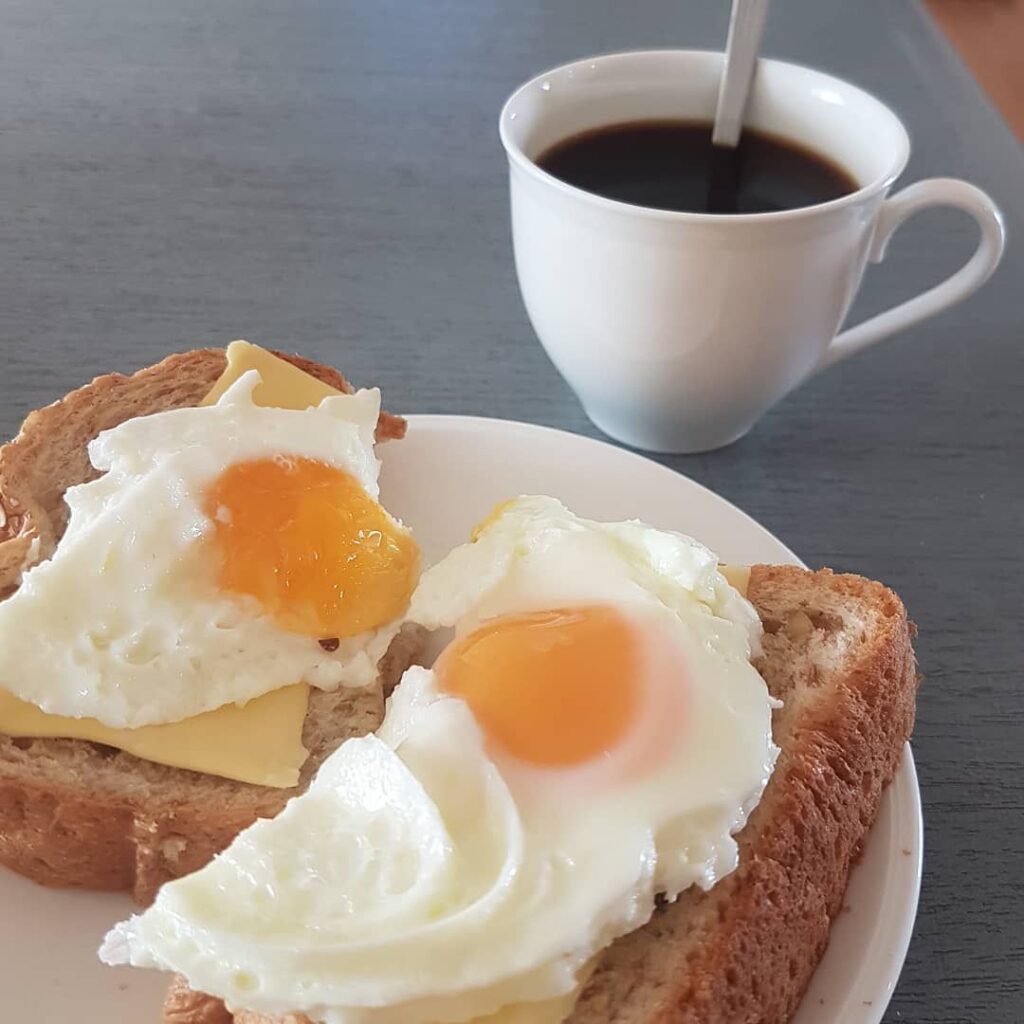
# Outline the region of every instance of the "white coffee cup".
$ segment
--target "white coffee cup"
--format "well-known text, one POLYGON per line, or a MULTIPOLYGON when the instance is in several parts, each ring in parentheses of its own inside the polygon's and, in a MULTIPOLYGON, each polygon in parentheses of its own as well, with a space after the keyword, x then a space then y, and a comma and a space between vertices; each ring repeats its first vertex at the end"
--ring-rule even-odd
POLYGON ((782 212, 733 215, 692 214, 632 206, 577 189, 541 170, 534 161, 554 143, 595 127, 647 119, 713 119, 723 54, 698 51, 652 51, 615 54, 577 61, 534 78, 511 95, 500 116, 500 134, 509 159, 515 264, 527 311, 540 341, 599 429, 630 446, 664 452, 705 452, 743 437, 762 414, 812 374, 960 300, 978 288, 999 263, 1005 239, 1001 217, 993 201, 976 187, 955 179, 928 179, 886 198, 910 155, 907 132, 892 110, 861 89, 823 73, 772 60, 761 60, 744 123, 797 142, 836 161, 855 178, 859 190, 826 203, 782 212), (889 237, 908 215, 931 205, 963 208, 977 220, 982 238, 972 258, 946 281, 836 336, 869 262, 882 260, 889 237))

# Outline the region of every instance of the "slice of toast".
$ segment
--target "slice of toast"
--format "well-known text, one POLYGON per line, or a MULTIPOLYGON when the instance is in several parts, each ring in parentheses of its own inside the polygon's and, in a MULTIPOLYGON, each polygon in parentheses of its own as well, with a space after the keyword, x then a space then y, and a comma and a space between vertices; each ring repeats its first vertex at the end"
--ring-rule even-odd
MULTIPOLYGON (((672 904, 661 905, 646 926, 622 938, 604 951, 566 1024, 783 1024, 791 1018, 826 947, 831 923, 840 910, 849 874, 878 809, 883 788, 893 777, 913 725, 918 680, 911 640, 913 630, 900 600, 882 585, 856 576, 807 571, 787 566, 754 566, 747 591, 765 626, 763 653, 758 665, 772 694, 785 703, 773 716, 773 732, 782 753, 763 797, 739 836, 740 866, 707 893, 693 887, 672 904)), ((241 1011, 231 1015, 221 1001, 192 991, 179 977, 168 990, 162 1024, 311 1024, 304 1016, 272 1017, 241 1011)))
MULTIPOLYGON (((274 789, 156 764, 103 745, 80 740, 17 738, 0 734, 0 863, 44 885, 131 891, 139 904, 149 903, 163 881, 197 870, 257 818, 275 815, 292 795, 304 788, 324 758, 346 738, 376 729, 383 715, 383 696, 418 652, 422 633, 409 627, 395 639, 380 666, 379 685, 362 690, 312 691, 302 737, 309 753, 298 788, 274 789)), ((171 356, 130 376, 106 375, 27 417, 17 438, 0 448, 0 597, 15 590, 25 569, 52 554, 67 523, 66 488, 96 478, 85 445, 100 432, 133 417, 199 404, 227 366, 224 350, 202 349, 171 356)), ((353 391, 340 372, 298 356, 274 353, 340 391, 353 391)), ((382 412, 377 427, 378 440, 404 436, 405 420, 382 412)))

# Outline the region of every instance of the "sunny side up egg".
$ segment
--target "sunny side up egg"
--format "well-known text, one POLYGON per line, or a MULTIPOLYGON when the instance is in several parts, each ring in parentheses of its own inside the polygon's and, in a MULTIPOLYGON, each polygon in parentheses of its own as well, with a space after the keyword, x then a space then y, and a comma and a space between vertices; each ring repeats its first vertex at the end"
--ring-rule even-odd
POLYGON ((377 502, 379 465, 372 449, 380 402, 376 389, 326 398, 319 406, 302 410, 260 407, 251 400, 260 375, 250 370, 212 406, 178 409, 129 420, 99 435, 89 446, 90 460, 103 476, 67 491, 70 522, 52 558, 25 573, 19 590, 0 605, 0 681, 6 690, 52 714, 97 719, 108 726, 129 728, 178 721, 229 703, 240 703, 299 681, 326 688, 371 683, 377 663, 398 631, 419 571, 419 551, 410 534, 377 502))
POLYGON ((325 1024, 437 1024, 455 1021, 562 1020, 592 959, 605 945, 649 919, 659 893, 671 899, 693 884, 708 888, 737 865, 735 835, 759 799, 778 755, 771 736, 772 699, 751 661, 761 633, 756 612, 723 578, 710 551, 688 538, 635 523, 601 524, 577 518, 554 499, 535 497, 506 503, 462 546, 425 574, 412 598, 410 617, 428 628, 455 627, 455 636, 431 669, 410 668, 393 695, 379 734, 347 742, 326 762, 308 793, 292 801, 280 817, 248 828, 222 856, 198 873, 163 888, 154 907, 111 932, 102 952, 104 959, 179 971, 195 989, 220 995, 231 1005, 273 1014, 298 1010, 325 1024))

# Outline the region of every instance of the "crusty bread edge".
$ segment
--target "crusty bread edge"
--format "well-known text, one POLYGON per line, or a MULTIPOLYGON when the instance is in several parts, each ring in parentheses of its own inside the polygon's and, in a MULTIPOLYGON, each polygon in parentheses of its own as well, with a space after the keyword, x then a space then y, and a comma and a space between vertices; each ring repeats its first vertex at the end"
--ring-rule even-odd
MULTIPOLYGON (((176 803, 154 805, 131 795, 97 794, 83 781, 74 780, 61 787, 5 776, 0 764, 0 858, 4 866, 45 886, 129 891, 141 906, 151 901, 162 882, 197 869, 258 817, 273 815, 297 791, 255 787, 250 805, 225 813, 190 804, 184 797, 176 803)), ((109 429, 118 419, 104 415, 104 405, 125 388, 148 387, 152 411, 175 406, 159 393, 165 383, 169 392, 184 374, 197 378, 196 402, 214 385, 228 363, 223 349, 198 349, 170 356, 131 375, 105 374, 48 406, 28 414, 17 437, 0 448, 0 580, 51 554, 64 527, 51 512, 55 501, 62 500, 60 488, 40 500, 33 492, 32 460, 73 416, 93 413, 98 429, 109 429)), ((379 683, 387 693, 418 653, 422 637, 417 631, 404 630, 381 661, 379 683)), ((276 355, 341 392, 351 393, 353 388, 339 371, 298 355, 274 351, 276 355)), ((378 441, 404 437, 406 425, 403 418, 382 411, 377 424, 378 441)), ((168 767, 167 772, 179 772, 185 787, 192 772, 168 767)))
MULTIPOLYGON (((850 874, 878 812, 883 790, 892 781, 913 727, 918 676, 912 642, 915 631, 899 598, 881 583, 825 570, 809 574, 795 567, 759 565, 752 568, 747 597, 760 609, 774 591, 791 586, 799 574, 879 603, 889 626, 837 686, 837 705, 827 715, 811 716, 794 747, 781 758, 770 785, 785 789, 786 812, 761 823, 756 809, 741 837, 740 867, 711 891, 720 906, 716 924, 697 954, 669 979, 652 1014, 639 1021, 612 1004, 600 1005, 600 966, 581 995, 577 1009, 590 999, 587 1020, 634 1024, 786 1024, 796 1010, 826 948, 831 925, 841 909, 850 874)), ((163 1007, 162 1024, 313 1024, 303 1015, 272 1016, 245 1011, 231 1014, 219 999, 192 991, 180 975, 172 980, 163 1007)), ((658 911, 663 916, 686 912, 682 902, 658 911)), ((766 622, 766 629, 786 628, 786 623, 766 622)), ((610 958, 609 970, 623 969, 610 958)), ((565 1024, 577 1020, 576 1010, 565 1024)))
MULTIPOLYGON (((64 526, 63 490, 95 475, 84 456, 84 445, 68 437, 71 426, 86 418, 90 425, 90 437, 121 422, 125 418, 115 411, 129 395, 144 394, 150 414, 181 405, 173 397, 183 381, 193 384, 190 404, 197 404, 222 374, 228 363, 223 349, 204 348, 169 355, 158 363, 128 375, 109 372, 46 406, 28 413, 16 437, 0 447, 0 598, 11 591, 26 568, 51 555, 64 526), (51 480, 36 468, 50 447, 63 446, 83 449, 77 453, 77 479, 51 480)), ((352 393, 353 387, 339 371, 299 355, 273 350, 273 354, 344 393, 352 393)), ((377 423, 377 441, 402 438, 406 431, 405 419, 382 410, 377 423)))
MULTIPOLYGON (((888 624, 868 650, 844 675, 828 708, 819 707, 803 721, 797 741, 781 757, 771 784, 782 796, 787 808, 760 821, 756 809, 740 842, 740 866, 715 896, 720 918, 711 940, 703 942, 649 1024, 733 1024, 740 1021, 786 1024, 795 1012, 826 949, 832 923, 841 911, 849 877, 877 815, 884 789, 893 779, 913 728, 919 679, 912 643, 914 629, 899 598, 881 583, 825 570, 812 574, 821 582, 878 604, 888 624)), ((798 568, 760 565, 752 571, 748 596, 760 608, 772 593, 788 588, 798 568)), ((786 622, 767 624, 785 630, 786 622)))

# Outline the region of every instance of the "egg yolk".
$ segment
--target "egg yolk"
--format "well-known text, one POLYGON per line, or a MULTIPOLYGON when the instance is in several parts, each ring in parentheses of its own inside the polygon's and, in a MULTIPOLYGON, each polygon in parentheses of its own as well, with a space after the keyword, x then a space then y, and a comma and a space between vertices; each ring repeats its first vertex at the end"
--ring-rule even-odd
POLYGON ((589 606, 499 617, 454 642, 442 654, 434 668, 442 690, 466 701, 487 738, 514 757, 541 766, 566 766, 590 760, 612 749, 628 732, 643 703, 645 671, 644 633, 616 609, 604 606, 589 606))
POLYGON ((391 621, 405 611, 419 571, 419 550, 409 533, 384 511, 351 474, 310 458, 269 458, 237 463, 225 470, 206 490, 202 509, 214 524, 214 542, 220 557, 218 584, 223 591, 253 597, 276 623, 288 631, 320 638, 338 638, 356 635, 391 621))

